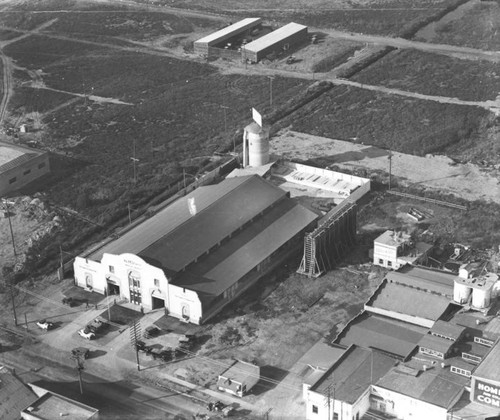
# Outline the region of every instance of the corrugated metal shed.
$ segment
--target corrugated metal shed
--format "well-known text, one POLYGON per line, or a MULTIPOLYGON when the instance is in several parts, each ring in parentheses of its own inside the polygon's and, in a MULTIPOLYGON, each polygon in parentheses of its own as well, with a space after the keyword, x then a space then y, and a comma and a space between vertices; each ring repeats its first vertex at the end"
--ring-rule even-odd
POLYGON ((195 44, 205 44, 210 46, 230 37, 238 34, 248 29, 256 26, 262 23, 262 18, 246 18, 222 29, 195 41, 195 44))
POLYGON ((235 234, 212 253, 204 257, 172 280, 172 284, 211 295, 217 296, 248 273, 317 218, 316 214, 290 199, 284 199, 269 211, 235 234))

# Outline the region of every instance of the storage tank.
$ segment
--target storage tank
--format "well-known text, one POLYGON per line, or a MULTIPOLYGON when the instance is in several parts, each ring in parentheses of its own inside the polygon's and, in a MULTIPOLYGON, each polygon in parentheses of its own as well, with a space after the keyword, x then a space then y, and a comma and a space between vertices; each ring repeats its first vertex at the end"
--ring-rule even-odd
POLYGON ((243 166, 259 167, 268 163, 269 161, 269 127, 260 127, 257 123, 253 122, 246 127, 244 131, 243 158, 243 166))
POLYGON ((475 280, 475 286, 473 291, 472 302, 472 306, 479 309, 483 309, 490 306, 492 294, 492 290, 498 277, 495 273, 489 273, 485 275, 480 277, 475 280))
POLYGON ((468 282, 461 279, 456 279, 454 283, 454 293, 453 297, 454 301, 458 303, 463 304, 467 303, 468 299, 472 292, 472 288, 468 283, 468 282))

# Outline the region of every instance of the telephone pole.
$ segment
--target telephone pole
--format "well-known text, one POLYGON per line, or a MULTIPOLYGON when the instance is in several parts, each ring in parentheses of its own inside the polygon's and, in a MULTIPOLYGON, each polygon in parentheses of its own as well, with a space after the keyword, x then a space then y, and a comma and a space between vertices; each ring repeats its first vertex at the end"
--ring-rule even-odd
POLYGON ((131 344, 135 351, 136 352, 137 370, 140 371, 139 352, 137 345, 138 340, 141 334, 141 330, 140 321, 134 319, 133 323, 130 328, 130 336, 131 344))

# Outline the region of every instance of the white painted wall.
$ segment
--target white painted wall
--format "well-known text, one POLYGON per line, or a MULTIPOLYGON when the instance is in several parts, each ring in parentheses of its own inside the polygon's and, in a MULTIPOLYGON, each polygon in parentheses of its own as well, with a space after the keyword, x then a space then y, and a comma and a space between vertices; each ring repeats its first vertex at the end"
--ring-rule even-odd
POLYGON ((422 419, 443 420, 447 420, 447 411, 445 408, 439 407, 399 393, 374 385, 373 388, 375 393, 383 398, 386 403, 386 412, 397 417, 402 420, 418 420, 422 419))
POLYGON ((153 309, 153 296, 164 299, 166 307, 170 315, 198 325, 202 317, 202 304, 196 292, 170 284, 165 275, 164 271, 147 263, 139 257, 133 254, 116 255, 104 253, 101 263, 76 256, 74 264, 75 282, 78 287, 86 287, 89 279, 92 285, 93 291, 103 294, 107 291, 107 277, 111 277, 120 287, 120 298, 125 299, 133 303, 132 290, 139 293, 141 297, 141 302, 137 304, 138 308, 142 307, 147 310, 153 309), (183 315, 189 315, 187 320, 183 315), (134 286, 134 278, 136 281, 134 286))

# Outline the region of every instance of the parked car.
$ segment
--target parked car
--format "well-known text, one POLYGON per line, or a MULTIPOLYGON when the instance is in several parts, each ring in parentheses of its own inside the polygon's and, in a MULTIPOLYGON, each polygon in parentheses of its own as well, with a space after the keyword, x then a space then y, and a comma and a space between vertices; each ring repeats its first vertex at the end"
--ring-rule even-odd
POLYGON ((159 335, 161 330, 160 329, 160 328, 155 325, 152 325, 144 329, 144 337, 147 338, 155 337, 159 335))
POLYGON ((86 339, 90 340, 94 338, 95 338, 95 333, 86 328, 84 328, 80 330, 79 329, 78 333, 80 336, 86 339))
POLYGON ((153 359, 160 359, 164 361, 169 361, 173 359, 174 358, 174 354, 171 348, 169 347, 164 348, 160 347, 158 348, 152 348, 150 354, 152 355, 153 359))
POLYGON ((152 350, 152 347, 147 345, 146 344, 145 342, 141 340, 137 340, 136 345, 136 347, 137 351, 147 353, 145 354, 150 354, 152 350))
POLYGON ((53 328, 54 324, 45 320, 46 319, 43 319, 36 322, 36 325, 43 330, 45 330, 47 331, 53 328))
POLYGON ((77 302, 71 297, 66 297, 62 299, 62 303, 71 307, 76 306, 77 302))
POLYGON ((97 332, 101 330, 104 326, 105 325, 103 321, 97 318, 88 324, 86 328, 96 334, 97 334, 97 332))
POLYGON ((90 351, 91 350, 85 347, 78 347, 73 349, 72 349, 71 353, 73 357, 82 357, 85 359, 89 358, 90 351))

